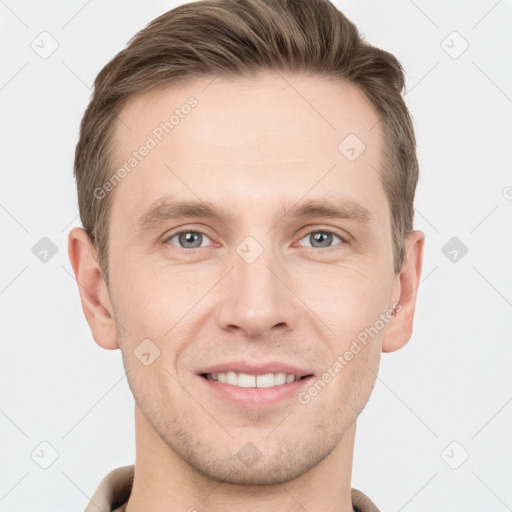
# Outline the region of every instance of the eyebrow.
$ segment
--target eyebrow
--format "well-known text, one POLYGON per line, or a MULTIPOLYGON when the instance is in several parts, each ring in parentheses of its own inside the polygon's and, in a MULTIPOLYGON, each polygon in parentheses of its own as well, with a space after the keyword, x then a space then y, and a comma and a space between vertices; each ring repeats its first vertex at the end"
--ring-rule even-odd
MULTIPOLYGON (((229 222, 236 216, 222 206, 205 201, 191 201, 179 200, 166 196, 154 202, 143 214, 137 222, 139 231, 144 231, 165 221, 185 218, 212 219, 217 219, 223 222, 229 222)), ((278 214, 275 224, 285 217, 290 217, 298 219, 321 217, 336 219, 342 219, 353 220, 366 225, 372 218, 370 211, 366 208, 353 200, 344 198, 339 200, 325 199, 306 200, 289 207, 283 206, 278 214)))
POLYGON ((354 220, 366 224, 371 220, 371 214, 369 210, 355 201, 348 199, 342 199, 338 200, 308 200, 294 206, 287 211, 286 216, 290 216, 295 218, 316 217, 325 217, 337 219, 343 219, 354 220))

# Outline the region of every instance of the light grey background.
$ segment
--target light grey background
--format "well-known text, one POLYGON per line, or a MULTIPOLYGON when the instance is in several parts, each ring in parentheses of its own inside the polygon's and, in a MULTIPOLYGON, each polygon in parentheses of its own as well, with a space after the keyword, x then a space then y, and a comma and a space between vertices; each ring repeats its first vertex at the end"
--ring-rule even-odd
MULTIPOLYGON (((351 19, 370 42, 395 54, 407 71, 407 102, 415 123, 421 174, 417 197, 415 226, 426 233, 426 250, 413 337, 405 348, 383 356, 376 387, 358 422, 352 485, 364 491, 384 511, 512 511, 512 271, 512 141, 512 0, 467 1, 355 0, 334 2, 351 19), (458 237, 458 246, 443 248, 452 237, 458 237), (463 256, 460 242, 469 249, 463 256)), ((2 239, 0 289, 2 348, 0 363, 0 508, 1 512, 83 510, 100 480, 110 469, 134 462, 133 399, 125 377, 120 351, 104 351, 95 344, 83 315, 76 284, 67 255, 67 232, 79 222, 72 166, 79 125, 97 72, 136 32, 156 16, 183 2, 157 1, 134 2, 87 0, 48 2, 0 0, 0 51, 1 161, 0 216, 2 239), (43 236, 55 244, 57 252, 42 263, 32 250, 43 236), (40 467, 51 463, 54 449, 59 457, 46 469, 40 467)))

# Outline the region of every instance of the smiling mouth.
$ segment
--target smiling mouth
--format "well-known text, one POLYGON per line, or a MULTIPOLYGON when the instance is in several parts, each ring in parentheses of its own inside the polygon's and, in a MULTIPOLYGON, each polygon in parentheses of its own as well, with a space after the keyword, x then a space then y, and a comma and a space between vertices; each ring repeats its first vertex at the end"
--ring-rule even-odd
POLYGON ((278 373, 272 373, 257 375, 252 375, 239 372, 227 371, 228 372, 208 373, 203 373, 199 376, 211 381, 216 381, 220 383, 243 388, 265 388, 281 386, 311 377, 313 376, 311 374, 300 377, 294 374, 278 373))

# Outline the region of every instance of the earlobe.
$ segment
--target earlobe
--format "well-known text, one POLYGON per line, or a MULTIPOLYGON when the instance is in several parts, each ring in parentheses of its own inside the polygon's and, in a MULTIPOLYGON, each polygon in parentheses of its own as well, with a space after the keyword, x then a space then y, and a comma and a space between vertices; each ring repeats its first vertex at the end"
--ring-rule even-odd
POLYGON ((78 286, 83 311, 92 333, 93 338, 99 346, 111 350, 119 348, 112 305, 109 296, 97 259, 96 251, 85 230, 81 228, 73 228, 68 234, 68 254, 78 286))
POLYGON ((404 264, 399 277, 399 298, 393 319, 386 327, 382 348, 382 352, 392 352, 401 348, 410 340, 413 329, 413 322, 418 288, 420 281, 423 258, 423 253, 425 236, 422 231, 416 230, 408 235, 406 242, 406 251, 404 264))

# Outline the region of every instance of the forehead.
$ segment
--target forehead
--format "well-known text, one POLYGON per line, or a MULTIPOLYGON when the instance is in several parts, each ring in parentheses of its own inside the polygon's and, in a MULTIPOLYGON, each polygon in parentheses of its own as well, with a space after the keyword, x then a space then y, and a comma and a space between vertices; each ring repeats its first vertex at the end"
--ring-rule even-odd
MULTIPOLYGON (((139 95, 125 106, 115 127, 115 141, 135 147, 141 142, 140 136, 150 135, 161 144, 192 136, 196 148, 230 158, 241 158, 253 162, 284 155, 290 145, 298 157, 311 157, 311 151, 323 144, 324 148, 338 156, 338 144, 349 133, 355 134, 364 142, 370 142, 379 136, 378 117, 372 105, 355 85, 313 76, 262 72, 256 77, 222 78, 218 77, 187 80, 170 87, 139 95), (258 147, 257 143, 263 141, 266 147, 258 147), (305 146, 297 144, 306 141, 305 146)), ((174 156, 178 157, 180 150, 189 148, 173 147, 174 156)))
POLYGON ((274 199, 281 202, 285 193, 292 202, 305 195, 316 199, 338 188, 342 196, 355 196, 370 209, 385 201, 378 171, 381 166, 381 134, 378 116, 370 102, 354 85, 318 77, 265 72, 253 78, 229 78, 214 77, 191 80, 136 97, 127 103, 120 115, 114 131, 114 170, 125 169, 122 179, 116 186, 113 210, 134 219, 140 216, 148 205, 169 194, 180 194, 190 199, 230 201, 233 208, 244 207, 244 200, 249 200, 256 209, 274 199))

